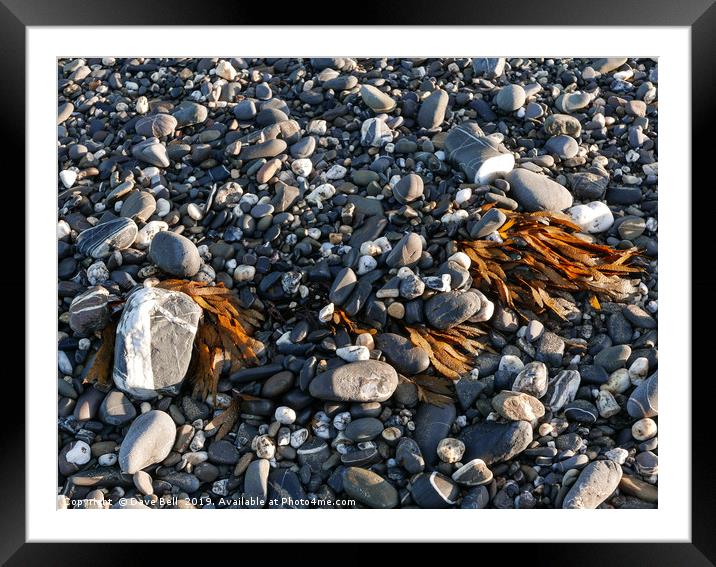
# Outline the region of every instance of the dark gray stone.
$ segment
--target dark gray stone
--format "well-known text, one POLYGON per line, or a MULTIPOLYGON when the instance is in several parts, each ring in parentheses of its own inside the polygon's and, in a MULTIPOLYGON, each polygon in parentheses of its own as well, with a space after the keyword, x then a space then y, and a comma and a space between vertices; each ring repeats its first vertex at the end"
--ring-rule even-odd
POLYGON ((479 296, 471 291, 462 292, 456 291, 442 293, 438 293, 427 301, 425 307, 425 314, 428 322, 432 327, 443 330, 453 327, 462 323, 474 315, 479 311, 481 304, 479 296))
POLYGON ((415 425, 414 438, 418 445, 425 460, 428 465, 433 465, 438 461, 437 448, 440 441, 448 436, 451 427, 456 417, 456 409, 454 405, 450 404, 443 407, 434 406, 433 404, 422 403, 418 408, 415 418, 415 425))
POLYGON ((199 270, 201 266, 201 260, 196 245, 184 236, 168 231, 163 231, 155 235, 150 245, 149 256, 153 263, 169 274, 184 278, 194 276, 199 270))
POLYGON ((466 449, 462 460, 482 459, 488 465, 508 460, 526 449, 532 440, 532 426, 526 421, 516 421, 509 423, 485 422, 472 425, 463 429, 458 438, 465 443, 466 449))
POLYGON ((376 401, 383 402, 390 398, 398 385, 398 377, 394 368, 386 363, 374 360, 368 360, 346 364, 329 370, 319 374, 312 380, 309 386, 309 392, 313 397, 324 400, 341 401, 370 402, 376 401))
POLYGON ((383 333, 375 336, 375 340, 377 347, 381 350, 388 361, 401 373, 408 375, 414 375, 423 372, 428 368, 430 361, 426 352, 421 348, 413 345, 407 338, 397 334, 391 333, 383 333))

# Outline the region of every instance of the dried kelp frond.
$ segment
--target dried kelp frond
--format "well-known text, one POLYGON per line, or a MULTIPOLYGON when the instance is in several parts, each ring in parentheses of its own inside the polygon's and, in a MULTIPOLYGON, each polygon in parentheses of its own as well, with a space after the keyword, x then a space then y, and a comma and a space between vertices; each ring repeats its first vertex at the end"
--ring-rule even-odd
POLYGON ((453 403, 455 399, 454 392, 447 380, 440 377, 424 374, 409 377, 401 376, 405 381, 414 384, 416 388, 419 401, 440 407, 444 407, 453 403))
POLYGON ((460 325, 447 330, 440 331, 426 327, 413 327, 405 325, 405 329, 412 344, 421 348, 426 352, 435 370, 440 374, 450 379, 457 380, 463 375, 471 371, 474 365, 474 360, 480 351, 491 350, 487 345, 473 338, 483 332, 476 328, 468 325, 460 325))
POLYGON ((264 318, 262 314, 255 310, 241 308, 234 292, 220 284, 213 286, 205 283, 182 280, 165 280, 156 286, 164 289, 182 292, 190 296, 204 311, 204 316, 199 325, 194 343, 196 349, 189 375, 194 386, 193 396, 205 399, 210 393, 216 398, 218 380, 224 360, 229 360, 231 364, 230 372, 234 372, 246 366, 260 364, 258 354, 263 350, 264 345, 250 336, 260 327, 264 318))
POLYGON ((216 416, 209 422, 205 428, 205 432, 209 433, 218 428, 218 430, 214 438, 216 442, 226 436, 232 429, 239 417, 240 413, 240 399, 234 398, 227 408, 220 414, 216 416))
POLYGON ((102 330, 101 339, 101 344, 84 378, 84 383, 94 383, 104 389, 108 389, 112 384, 112 376, 117 325, 117 321, 112 321, 102 330))
MULTIPOLYGON (((521 313, 520 307, 528 308, 538 313, 549 309, 562 318, 566 318, 567 312, 553 297, 558 290, 571 292, 585 291, 590 293, 590 304, 596 308, 599 304, 597 293, 616 301, 623 301, 637 292, 638 279, 632 280, 627 276, 640 273, 643 269, 631 264, 640 255, 637 248, 622 250, 591 242, 579 237, 580 227, 563 215, 544 212, 522 213, 503 211, 508 218, 498 232, 503 242, 487 240, 462 241, 461 247, 472 261, 471 271, 477 285, 496 294, 503 305, 509 306, 521 313)), ((481 208, 482 213, 493 207, 492 203, 481 208)))
POLYGON ((350 318, 342 309, 336 309, 333 314, 331 322, 335 327, 342 326, 347 329, 350 333, 357 334, 369 333, 369 334, 373 335, 377 334, 377 330, 373 328, 364 328, 353 321, 350 318))

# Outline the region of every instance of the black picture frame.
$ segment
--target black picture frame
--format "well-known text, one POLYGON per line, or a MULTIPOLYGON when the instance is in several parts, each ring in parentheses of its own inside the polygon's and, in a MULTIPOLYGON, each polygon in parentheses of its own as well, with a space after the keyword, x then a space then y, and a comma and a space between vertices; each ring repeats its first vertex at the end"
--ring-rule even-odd
MULTIPOLYGON (((270 13, 269 19, 264 4, 215 0, 207 10, 205 3, 182 0, 150 3, 133 0, 51 0, 0 0, 0 66, 4 84, 0 91, 3 135, 14 144, 13 160, 18 164, 20 153, 25 154, 25 130, 26 26, 107 25, 194 25, 327 24, 329 16, 354 25, 446 25, 685 26, 691 29, 691 96, 693 124, 692 135, 692 194, 708 199, 709 184, 714 120, 713 99, 716 92, 716 67, 712 58, 716 50, 716 7, 713 0, 640 0, 603 0, 597 3, 580 0, 560 0, 542 4, 522 0, 484 4, 462 0, 436 3, 431 0, 412 0, 409 4, 362 2, 359 10, 352 8, 351 19, 337 16, 340 4, 313 1, 305 13, 284 7, 270 13)), ((693 353, 700 355, 690 370, 685 352, 683 375, 664 379, 692 381, 692 490, 683 497, 692 499, 692 541, 688 543, 607 543, 527 544, 510 545, 509 563, 557 565, 716 565, 716 492, 714 488, 712 403, 708 383, 713 381, 708 372, 708 330, 714 286, 709 269, 692 270, 692 298, 700 300, 699 313, 692 322, 693 353)), ((102 565, 146 560, 146 545, 108 544, 25 544, 25 425, 24 404, 17 402, 17 414, 5 421, 2 436, 0 498, 0 559, 6 565, 102 565)), ((692 214, 692 258, 711 258, 709 207, 699 206, 683 214, 692 214)), ((4 297, 27 297, 23 279, 3 279, 0 285, 4 297)), ((25 234, 27 220, 24 201, 18 198, 11 208, 16 234, 25 234)), ((683 197, 683 188, 663 188, 664 199, 678 203, 683 197)), ((16 380, 6 394, 25 400, 26 392, 23 384, 16 380)), ((24 169, 16 167, 15 196, 24 185, 24 169)), ((585 538, 599 538, 598 527, 584 524, 585 538)), ((28 261, 24 238, 20 236, 24 259, 28 261)), ((79 531, 84 520, 75 515, 79 531)), ((14 309, 21 309, 20 302, 14 301, 14 309)), ((23 320, 18 312, 15 321, 23 320)))

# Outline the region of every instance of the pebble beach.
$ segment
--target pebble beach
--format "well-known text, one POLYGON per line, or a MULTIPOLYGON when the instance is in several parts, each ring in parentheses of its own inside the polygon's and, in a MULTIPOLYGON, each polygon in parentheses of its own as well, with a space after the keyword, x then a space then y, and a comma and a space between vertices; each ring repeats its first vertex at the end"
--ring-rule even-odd
POLYGON ((656 508, 658 502, 658 61, 650 58, 281 58, 104 58, 60 58, 57 63, 57 253, 58 257, 57 508, 234 508, 425 508, 501 509, 656 508))

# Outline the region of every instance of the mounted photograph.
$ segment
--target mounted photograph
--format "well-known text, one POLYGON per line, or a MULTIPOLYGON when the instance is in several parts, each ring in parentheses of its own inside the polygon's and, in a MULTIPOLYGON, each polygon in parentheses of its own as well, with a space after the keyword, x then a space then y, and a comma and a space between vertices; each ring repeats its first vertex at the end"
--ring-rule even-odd
POLYGON ((77 53, 57 58, 57 220, 57 428, 56 463, 57 509, 399 509, 658 509, 658 123, 658 57, 601 57, 595 47, 594 57, 259 57, 97 57, 77 53))

